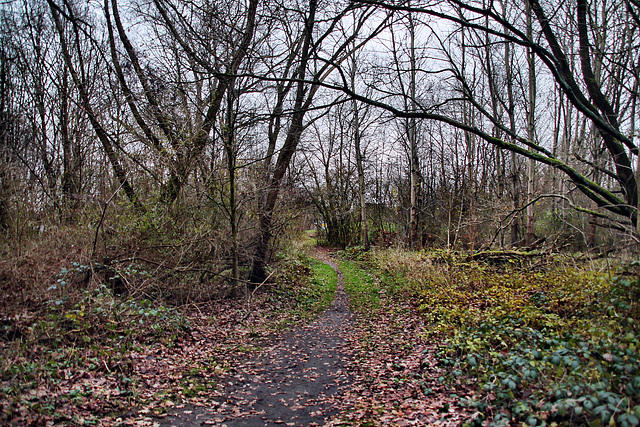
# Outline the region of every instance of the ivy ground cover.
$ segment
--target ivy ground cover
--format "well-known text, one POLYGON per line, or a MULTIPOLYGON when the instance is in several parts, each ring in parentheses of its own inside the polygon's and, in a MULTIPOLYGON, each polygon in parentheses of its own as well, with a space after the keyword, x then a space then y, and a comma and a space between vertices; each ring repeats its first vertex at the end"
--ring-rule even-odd
POLYGON ((381 286, 410 300, 425 321, 425 328, 416 332, 416 339, 428 338, 435 344, 436 360, 445 373, 439 380, 453 389, 460 388, 465 390, 457 404, 471 410, 466 425, 605 425, 634 426, 640 424, 640 365, 638 319, 640 312, 640 282, 637 262, 618 269, 599 267, 592 263, 578 262, 569 258, 531 257, 527 254, 488 261, 473 261, 449 252, 417 253, 382 251, 362 257, 362 263, 379 277, 381 286))

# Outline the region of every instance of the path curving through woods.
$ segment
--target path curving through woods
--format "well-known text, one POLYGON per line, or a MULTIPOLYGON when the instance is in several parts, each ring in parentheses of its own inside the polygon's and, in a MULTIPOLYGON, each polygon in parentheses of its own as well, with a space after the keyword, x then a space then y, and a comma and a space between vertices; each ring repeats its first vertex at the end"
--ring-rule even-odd
POLYGON ((337 290, 331 306, 310 325, 299 327, 285 335, 276 345, 261 352, 251 359, 236 366, 232 374, 224 377, 224 391, 222 401, 212 408, 194 408, 184 409, 162 420, 161 425, 166 426, 224 425, 228 427, 239 426, 304 426, 323 425, 337 413, 335 403, 351 381, 346 367, 351 355, 348 346, 348 339, 352 326, 352 316, 347 295, 344 290, 342 275, 336 264, 325 257, 317 256, 320 260, 331 266, 338 275, 337 290))

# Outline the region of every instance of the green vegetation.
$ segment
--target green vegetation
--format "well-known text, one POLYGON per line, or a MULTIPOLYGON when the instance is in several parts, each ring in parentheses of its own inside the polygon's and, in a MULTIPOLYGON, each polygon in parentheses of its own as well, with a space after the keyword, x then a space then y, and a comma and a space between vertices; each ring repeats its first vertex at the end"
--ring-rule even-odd
MULTIPOLYGON (((95 289, 84 291, 79 301, 72 305, 65 304, 62 290, 56 299, 50 300, 45 315, 28 319, 4 320, 1 332, 5 340, 1 347, 4 361, 0 366, 0 401, 5 411, 0 420, 6 421, 24 414, 31 414, 32 419, 22 419, 26 424, 37 422, 38 416, 51 416, 55 419, 80 420, 57 413, 60 408, 87 405, 90 399, 107 399, 100 412, 119 411, 123 403, 135 399, 137 394, 133 377, 131 353, 140 351, 143 342, 151 341, 163 346, 172 346, 189 326, 188 320, 176 311, 146 301, 115 297, 105 284, 95 289), (72 379, 80 379, 74 386, 70 385, 72 379), (116 399, 109 399, 114 392, 116 399)), ((68 272, 65 268, 54 286, 64 288, 68 272)))
POLYGON ((343 275, 345 290, 350 297, 352 308, 357 311, 364 313, 372 313, 377 311, 380 305, 379 296, 380 287, 378 282, 373 278, 371 274, 362 268, 362 264, 358 262, 363 260, 363 253, 357 248, 338 252, 341 259, 338 263, 339 268, 343 275))
MULTIPOLYGON (((274 282, 277 286, 277 297, 290 301, 293 306, 293 312, 298 318, 310 319, 318 315, 330 306, 336 290, 337 282, 337 275, 331 266, 318 261, 302 253, 297 253, 290 256, 279 263, 277 272, 274 276, 274 282)), ((285 310, 292 310, 288 306, 285 310)))
POLYGON ((164 402, 177 402, 201 399, 216 388, 215 375, 233 365, 233 357, 260 350, 260 339, 314 318, 332 303, 337 284, 337 274, 331 267, 300 253, 293 253, 273 266, 273 282, 240 299, 218 299, 206 305, 178 307, 163 306, 160 302, 130 295, 118 295, 113 282, 143 280, 153 275, 132 265, 120 266, 117 270, 105 265, 85 265, 74 262, 58 271, 47 291, 43 310, 0 319, 0 408, 0 424, 40 425, 50 422, 83 424, 99 422, 108 425, 133 406, 143 408, 142 413, 158 414, 170 408, 164 402), (90 271, 106 271, 104 280, 81 290, 80 285, 90 271))
MULTIPOLYGON (((449 251, 410 252, 391 249, 368 252, 356 247, 338 252, 338 262, 353 309, 361 313, 364 349, 380 355, 380 362, 373 362, 365 371, 392 380, 377 386, 387 394, 377 410, 398 400, 397 392, 407 393, 402 399, 420 402, 439 393, 450 397, 435 409, 445 414, 453 407, 469 425, 640 425, 640 263, 632 263, 620 270, 566 256, 509 251, 465 255, 449 251), (381 320, 386 326, 387 334, 380 332, 381 320)), ((137 406, 157 415, 179 402, 198 402, 216 391, 216 375, 231 368, 238 357, 260 350, 264 339, 270 340, 273 334, 313 319, 331 305, 337 286, 337 275, 333 268, 302 253, 303 246, 283 254, 272 266, 271 281, 232 300, 219 294, 209 302, 171 308, 144 285, 168 277, 184 277, 191 282, 202 281, 202 297, 210 285, 196 272, 171 271, 169 275, 157 276, 158 271, 135 262, 91 263, 68 262, 49 275, 41 309, 3 317, 0 323, 0 403, 3 409, 0 422, 30 425, 54 422, 83 424, 115 422, 127 408, 137 406), (125 285, 121 294, 118 283, 125 285)))
POLYGON ((637 263, 632 264, 615 277, 600 272, 592 265, 581 265, 568 259, 544 259, 527 254, 502 257, 489 256, 482 261, 471 261, 451 252, 412 253, 388 250, 370 254, 362 264, 379 276, 384 290, 410 299, 430 326, 422 333, 438 344, 437 357, 440 365, 447 373, 440 381, 462 390, 467 388, 469 398, 460 402, 477 412, 469 424, 480 425, 487 420, 496 425, 518 423, 530 425, 573 425, 578 424, 631 426, 640 424, 640 331, 637 325, 640 317, 640 277, 637 263))
POLYGON ((316 314, 328 308, 333 300, 338 281, 337 274, 332 267, 324 263, 311 259, 310 264, 313 274, 312 273, 311 283, 316 290, 316 292, 320 298, 317 298, 317 307, 316 314))
POLYGON ((318 231, 314 229, 310 229, 312 230, 305 230, 301 235, 301 246, 304 247, 314 247, 317 245, 318 241, 318 231))

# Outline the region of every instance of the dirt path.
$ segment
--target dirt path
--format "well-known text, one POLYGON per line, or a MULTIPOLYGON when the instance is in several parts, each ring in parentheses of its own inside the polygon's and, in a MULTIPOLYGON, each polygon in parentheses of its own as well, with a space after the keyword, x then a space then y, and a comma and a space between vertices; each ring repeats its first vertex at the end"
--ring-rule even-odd
POLYGON ((351 326, 351 314, 348 300, 337 265, 327 259, 322 260, 332 266, 338 274, 338 286, 332 306, 310 325, 296 329, 286 335, 274 346, 260 353, 256 358, 237 366, 232 374, 221 379, 226 383, 222 401, 212 408, 189 408, 164 419, 160 425, 169 426, 219 425, 234 426, 271 426, 275 425, 300 426, 322 425, 335 414, 333 402, 338 399, 343 389, 351 382, 345 367, 350 356, 347 339, 351 326))

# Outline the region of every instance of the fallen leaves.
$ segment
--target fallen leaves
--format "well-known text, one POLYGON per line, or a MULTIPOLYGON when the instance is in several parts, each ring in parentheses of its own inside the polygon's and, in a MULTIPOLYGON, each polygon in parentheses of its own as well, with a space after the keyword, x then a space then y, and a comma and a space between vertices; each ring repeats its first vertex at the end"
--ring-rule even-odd
POLYGON ((374 426, 391 425, 461 425, 473 415, 470 410, 463 406, 463 400, 473 394, 472 387, 462 383, 451 385, 444 382, 445 371, 439 366, 436 354, 437 344, 429 340, 430 327, 416 308, 410 294, 402 291, 402 287, 394 282, 387 283, 375 273, 376 269, 367 256, 361 255, 351 262, 344 260, 341 264, 357 282, 352 288, 358 297, 357 326, 349 345, 354 351, 354 357, 348 368, 354 379, 347 393, 336 402, 342 412, 329 424, 334 426, 347 425, 374 426), (364 292, 375 295, 375 303, 362 303, 364 292), (366 268, 366 272, 360 269, 360 264, 366 268), (367 273, 372 277, 366 280, 367 273))
POLYGON ((29 348, 18 342, 0 341, 0 349, 9 362, 3 362, 0 380, 1 423, 18 425, 81 424, 152 426, 163 423, 176 414, 204 425, 234 425, 250 416, 288 426, 297 425, 457 425, 474 415, 459 404, 462 398, 469 397, 471 388, 464 384, 445 385, 424 320, 406 299, 377 287, 375 304, 361 304, 362 308, 376 311, 358 314, 356 322, 346 322, 350 315, 345 298, 336 298, 329 315, 306 327, 300 320, 308 317, 293 308, 296 303, 290 293, 271 289, 254 295, 250 307, 243 301, 224 300, 183 313, 187 327, 173 330, 166 335, 137 332, 136 339, 121 347, 95 337, 88 342, 78 342, 77 346, 54 346, 53 341, 39 342, 29 348), (279 342, 287 325, 299 327, 279 342))
MULTIPOLYGON (((102 425, 153 425, 153 420, 166 415, 169 410, 183 403, 206 406, 215 404, 212 399, 220 388, 215 380, 222 374, 233 369, 245 355, 259 351, 264 343, 273 342, 276 330, 282 330, 282 325, 295 323, 285 302, 269 303, 273 296, 269 292, 255 295, 251 307, 244 301, 222 300, 183 314, 189 326, 182 329, 169 331, 166 335, 145 332, 144 325, 140 326, 136 338, 125 346, 96 336, 73 345, 63 345, 52 339, 43 340, 34 333, 34 341, 0 340, 0 353, 3 360, 0 364, 0 424, 29 425, 43 425, 49 423, 62 423, 89 424, 98 422, 102 425)), ((26 316, 20 330, 26 330, 38 320, 37 315, 26 316)))
POLYGON ((354 379, 350 388, 336 403, 340 408, 340 414, 329 425, 411 426, 416 425, 459 425, 471 415, 458 404, 464 395, 464 386, 452 391, 438 381, 441 376, 434 353, 435 347, 425 338, 427 326, 409 301, 397 296, 391 296, 379 291, 379 310, 372 312, 358 313, 357 331, 353 336, 349 345, 354 351, 354 357, 348 368, 354 379))

